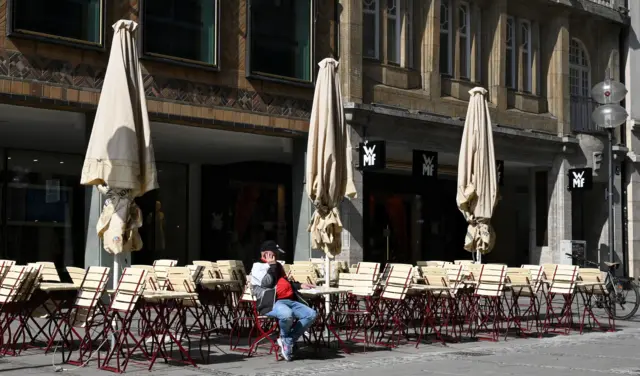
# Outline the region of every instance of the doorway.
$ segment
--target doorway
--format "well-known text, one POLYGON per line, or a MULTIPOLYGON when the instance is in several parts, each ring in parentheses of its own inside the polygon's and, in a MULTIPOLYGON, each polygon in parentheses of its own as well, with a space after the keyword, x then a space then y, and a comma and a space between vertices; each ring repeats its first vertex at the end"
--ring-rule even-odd
POLYGON ((291 224, 291 169, 289 165, 261 162, 245 162, 226 165, 210 165, 202 167, 202 189, 201 250, 200 259, 213 261, 230 259, 242 260, 248 267, 254 262, 261 243, 266 240, 275 240, 286 251, 288 262, 292 261, 292 252, 287 252, 292 249, 291 224))
POLYGON ((388 263, 409 263, 414 265, 416 261, 427 260, 437 260, 450 261, 470 258, 469 254, 463 247, 467 224, 456 205, 456 181, 451 177, 442 177, 435 181, 426 183, 417 181, 411 176, 395 174, 364 173, 364 190, 365 202, 363 210, 364 218, 364 259, 371 262, 388 263))

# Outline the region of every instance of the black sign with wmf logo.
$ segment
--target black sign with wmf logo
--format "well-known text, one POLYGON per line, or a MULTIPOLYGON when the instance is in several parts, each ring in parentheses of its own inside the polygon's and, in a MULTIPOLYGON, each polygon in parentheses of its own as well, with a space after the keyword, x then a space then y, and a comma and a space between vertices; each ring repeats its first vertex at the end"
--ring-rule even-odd
POLYGON ((499 186, 503 186, 504 184, 504 161, 500 160, 496 160, 496 172, 498 184, 499 186))
POLYGON ((570 169, 568 172, 568 176, 569 182, 568 186, 570 191, 583 191, 592 189, 593 181, 593 172, 592 168, 578 168, 574 169, 570 169))
POLYGON ((438 153, 429 151, 417 150, 413 150, 413 162, 412 171, 414 177, 422 179, 437 179, 438 171, 438 153))
POLYGON ((359 167, 364 170, 369 170, 384 169, 386 166, 386 146, 385 141, 369 141, 364 143, 359 143, 359 167))

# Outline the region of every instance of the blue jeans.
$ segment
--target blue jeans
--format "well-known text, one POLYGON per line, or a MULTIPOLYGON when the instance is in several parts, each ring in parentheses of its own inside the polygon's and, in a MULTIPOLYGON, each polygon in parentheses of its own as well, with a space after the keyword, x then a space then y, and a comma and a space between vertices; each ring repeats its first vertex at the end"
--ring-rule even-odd
POLYGON ((293 346, 296 342, 313 323, 317 316, 317 312, 306 305, 296 301, 286 299, 284 300, 277 300, 274 305, 272 311, 267 314, 267 316, 273 317, 279 320, 280 332, 280 336, 289 346, 293 346), (292 327, 294 317, 298 320, 295 326, 292 327))

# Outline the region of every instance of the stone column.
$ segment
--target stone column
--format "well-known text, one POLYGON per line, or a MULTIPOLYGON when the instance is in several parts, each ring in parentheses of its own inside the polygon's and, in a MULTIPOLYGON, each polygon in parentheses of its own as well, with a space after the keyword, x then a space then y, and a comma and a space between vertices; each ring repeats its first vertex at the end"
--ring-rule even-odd
MULTIPOLYGON (((113 257, 103 249, 102 243, 97 234, 96 228, 103 204, 103 198, 96 188, 88 185, 85 189, 85 252, 84 263, 85 267, 94 266, 107 266, 112 267, 113 263, 113 257)), ((89 141, 95 116, 95 110, 86 114, 85 118, 86 144, 87 146, 89 141)))
POLYGON ((568 187, 568 171, 571 167, 566 154, 560 154, 555 157, 552 168, 549 172, 549 194, 548 231, 548 246, 553 263, 563 263, 564 256, 561 251, 561 240, 572 240, 572 197, 568 187))
POLYGON ((627 221, 628 253, 627 255, 629 276, 639 278, 640 276, 640 163, 631 161, 627 163, 627 216, 626 214, 627 221))
POLYGON ((362 34, 363 36, 362 0, 339 0, 340 38, 340 63, 339 67, 342 87, 342 94, 345 101, 352 102, 361 103, 363 98, 362 91, 362 34))
MULTIPOLYGON (((627 164, 627 174, 626 178, 627 190, 627 211, 626 215, 627 223, 628 252, 627 256, 629 276, 640 278, 640 136, 638 132, 640 128, 640 50, 631 46, 627 46, 627 57, 625 73, 625 84, 629 92, 625 101, 629 118, 626 125, 626 143, 629 150, 627 164)), ((634 35, 640 35, 640 7, 631 7, 629 15, 631 19, 631 25, 629 33, 632 39, 634 35)))
POLYGON ((416 24, 416 29, 415 36, 422 34, 422 40, 418 51, 421 55, 420 62, 420 67, 422 79, 422 89, 428 92, 432 98, 439 98, 441 95, 441 87, 439 63, 440 45, 440 0, 421 0, 417 6, 419 13, 425 15, 421 20, 421 24, 416 24))
POLYGON ((313 210, 311 202, 308 198, 306 190, 306 157, 307 137, 299 138, 293 140, 292 188, 293 220, 293 237, 294 241, 293 260, 307 260, 311 257, 314 256, 310 249, 310 235, 307 229, 313 210))
POLYGON ((357 193, 357 197, 350 200, 345 198, 340 206, 341 216, 344 228, 343 237, 343 250, 338 260, 348 261, 349 265, 354 264, 364 259, 363 249, 365 240, 363 234, 363 204, 365 201, 363 189, 363 175, 361 170, 355 168, 358 160, 358 146, 362 139, 362 127, 352 122, 353 118, 353 113, 347 113, 346 117, 349 127, 352 146, 352 159, 354 163, 353 175, 357 193))
POLYGON ((551 56, 547 74, 547 84, 546 93, 548 101, 549 112, 558 118, 558 135, 563 136, 571 133, 570 114, 569 61, 569 46, 570 42, 569 27, 569 19, 567 15, 562 13, 557 13, 550 21, 545 29, 544 36, 542 39, 542 46, 546 52, 544 56, 551 56))
POLYGON ((486 24, 487 36, 487 44, 486 42, 488 57, 483 60, 488 61, 488 89, 490 102, 496 105, 499 110, 506 110, 507 106, 506 71, 506 38, 507 16, 507 0, 492 0, 487 10, 486 24))
POLYGON ((202 179, 201 181, 202 171, 202 165, 193 163, 188 165, 188 226, 187 230, 188 236, 188 261, 189 263, 195 260, 202 259, 201 254, 201 210, 202 204, 201 195, 202 179))

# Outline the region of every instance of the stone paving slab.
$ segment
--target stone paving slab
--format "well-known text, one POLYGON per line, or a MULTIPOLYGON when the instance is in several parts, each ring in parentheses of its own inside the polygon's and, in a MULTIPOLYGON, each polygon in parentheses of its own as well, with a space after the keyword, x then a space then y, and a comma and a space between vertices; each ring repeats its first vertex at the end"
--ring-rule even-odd
MULTIPOLYGON (((291 362, 276 362, 273 356, 247 358, 239 354, 226 351, 229 347, 222 345, 211 358, 214 363, 197 368, 157 363, 153 370, 154 375, 184 376, 197 375, 232 376, 295 376, 299 375, 328 376, 362 375, 371 376, 399 374, 404 375, 452 375, 477 376, 516 375, 520 376, 537 375, 551 376, 570 375, 594 376, 599 375, 640 375, 640 353, 637 349, 640 343, 640 322, 626 322, 619 325, 619 331, 614 333, 587 333, 583 335, 576 334, 539 339, 535 338, 502 340, 497 343, 483 342, 443 345, 406 346, 390 351, 372 351, 352 355, 305 352, 306 358, 291 362)), ((27 355, 0 358, 0 375, 50 375, 55 373, 52 363, 60 363, 60 354, 43 355, 39 350, 30 350, 27 355)), ((57 374, 93 376, 109 375, 109 372, 97 371, 95 361, 83 368, 65 366, 66 370, 57 374)), ((127 375, 150 375, 145 366, 130 364, 127 375)))

